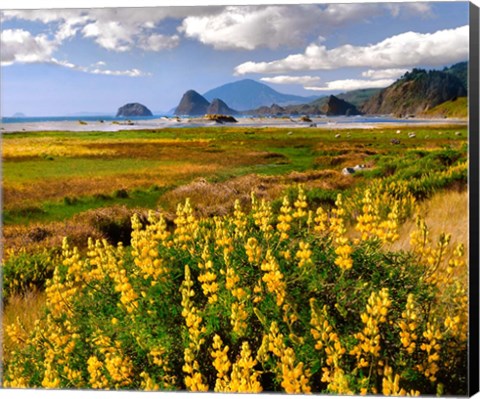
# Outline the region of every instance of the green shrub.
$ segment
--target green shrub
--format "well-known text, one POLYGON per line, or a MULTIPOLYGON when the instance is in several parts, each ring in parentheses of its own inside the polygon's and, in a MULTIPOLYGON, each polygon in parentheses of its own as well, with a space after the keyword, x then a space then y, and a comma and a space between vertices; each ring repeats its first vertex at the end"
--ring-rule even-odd
POLYGON ((22 251, 16 254, 10 254, 3 262, 2 267, 3 289, 3 296, 6 301, 11 294, 21 294, 32 289, 45 289, 46 281, 52 277, 55 266, 54 253, 45 250, 44 252, 32 254, 22 251))
MULTIPOLYGON (((47 306, 45 318, 29 336, 23 336, 15 353, 11 353, 4 369, 4 386, 95 389, 200 390, 258 392, 262 390, 292 393, 312 392, 333 393, 435 394, 439 390, 452 395, 466 395, 467 295, 461 281, 446 266, 460 268, 465 266, 461 248, 450 252, 448 236, 442 236, 437 244, 430 242, 425 226, 419 221, 410 251, 392 251, 389 244, 396 239, 402 190, 392 186, 390 208, 383 213, 376 209, 382 194, 373 188, 364 192, 361 212, 353 218, 347 203, 339 196, 331 209, 309 209, 306 192, 299 188, 293 202, 283 198, 278 215, 274 216, 270 203, 253 198, 251 212, 245 214, 237 203, 234 215, 196 220, 189 202, 178 206, 174 231, 169 231, 163 217, 150 213, 148 220, 132 219, 131 248, 90 241, 86 257, 64 243, 62 256, 47 287, 47 306), (350 217, 361 236, 348 237, 344 226, 350 217)), ((8 337, 19 339, 14 326, 7 326, 8 337)))

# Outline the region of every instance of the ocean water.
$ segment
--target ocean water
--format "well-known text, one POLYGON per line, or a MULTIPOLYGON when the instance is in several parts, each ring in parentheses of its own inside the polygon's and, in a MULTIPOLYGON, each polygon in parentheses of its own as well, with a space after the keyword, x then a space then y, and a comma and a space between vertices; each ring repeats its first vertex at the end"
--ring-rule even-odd
POLYGON ((134 117, 118 117, 111 115, 98 115, 93 116, 54 116, 18 117, 4 117, 0 118, 0 123, 37 123, 60 122, 76 122, 80 121, 91 122, 96 122, 101 121, 108 122, 117 121, 119 122, 131 120, 131 121, 146 120, 157 119, 165 116, 163 115, 146 116, 134 117))

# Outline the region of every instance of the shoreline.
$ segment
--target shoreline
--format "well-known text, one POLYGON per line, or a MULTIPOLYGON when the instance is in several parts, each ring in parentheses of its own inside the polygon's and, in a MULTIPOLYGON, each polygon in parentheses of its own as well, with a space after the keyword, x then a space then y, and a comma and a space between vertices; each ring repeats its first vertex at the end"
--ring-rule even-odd
POLYGON ((450 119, 446 118, 428 119, 406 119, 380 118, 376 122, 374 117, 362 121, 357 118, 341 117, 331 117, 311 118, 311 122, 304 122, 290 118, 246 117, 248 118, 237 118, 238 123, 218 123, 202 118, 162 118, 146 120, 139 120, 120 122, 114 121, 110 122, 92 121, 86 122, 81 120, 73 121, 18 122, 0 124, 0 133, 40 132, 47 131, 62 131, 85 132, 91 131, 114 132, 125 130, 152 130, 168 128, 223 127, 252 127, 257 128, 270 127, 286 128, 339 129, 370 129, 403 126, 407 127, 427 125, 432 126, 457 125, 468 125, 468 119, 450 119))

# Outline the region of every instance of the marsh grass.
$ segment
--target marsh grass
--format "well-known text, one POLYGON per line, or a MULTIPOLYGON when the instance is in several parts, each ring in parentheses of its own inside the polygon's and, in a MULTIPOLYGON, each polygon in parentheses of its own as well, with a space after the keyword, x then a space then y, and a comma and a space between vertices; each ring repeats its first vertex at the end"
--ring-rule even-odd
POLYGON ((71 219, 76 215, 99 208, 122 206, 153 209, 159 206, 169 211, 187 196, 195 197, 198 210, 203 214, 223 213, 232 207, 232 193, 237 191, 244 197, 252 190, 269 198, 275 197, 290 184, 303 181, 309 190, 320 190, 317 201, 331 201, 331 193, 363 184, 372 178, 383 178, 387 176, 406 178, 416 177, 429 168, 445 168, 440 155, 445 156, 446 162, 462 153, 466 154, 466 128, 457 126, 431 127, 401 128, 401 134, 396 134, 397 128, 345 131, 304 128, 289 129, 285 128, 260 128, 218 127, 109 132, 57 132, 17 133, 4 136, 2 152, 4 160, 3 165, 4 222, 6 226, 21 224, 48 223, 71 219), (365 163, 369 169, 352 176, 341 176, 342 167, 365 163), (391 138, 399 138, 402 142, 398 147, 390 143, 391 138), (416 137, 410 140, 407 133, 415 129, 416 137), (199 181, 206 181, 207 185, 199 185, 199 181), (318 172, 324 173, 313 177, 318 172))

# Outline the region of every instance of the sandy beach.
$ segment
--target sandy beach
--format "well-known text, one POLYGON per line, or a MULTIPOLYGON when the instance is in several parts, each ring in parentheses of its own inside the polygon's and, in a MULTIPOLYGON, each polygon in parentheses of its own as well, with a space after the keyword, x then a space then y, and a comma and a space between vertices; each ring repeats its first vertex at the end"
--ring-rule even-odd
POLYGON ((237 118, 238 122, 221 124, 201 118, 169 118, 165 117, 156 119, 128 121, 70 121, 21 122, 15 123, 0 123, 0 133, 55 131, 98 131, 111 132, 123 130, 148 130, 153 129, 218 126, 257 127, 302 128, 307 127, 325 129, 371 129, 392 126, 446 125, 455 124, 468 124, 467 120, 449 119, 401 119, 395 120, 391 118, 349 118, 345 117, 331 118, 324 117, 320 118, 311 118, 312 122, 306 122, 293 118, 253 118, 249 117, 237 118))

